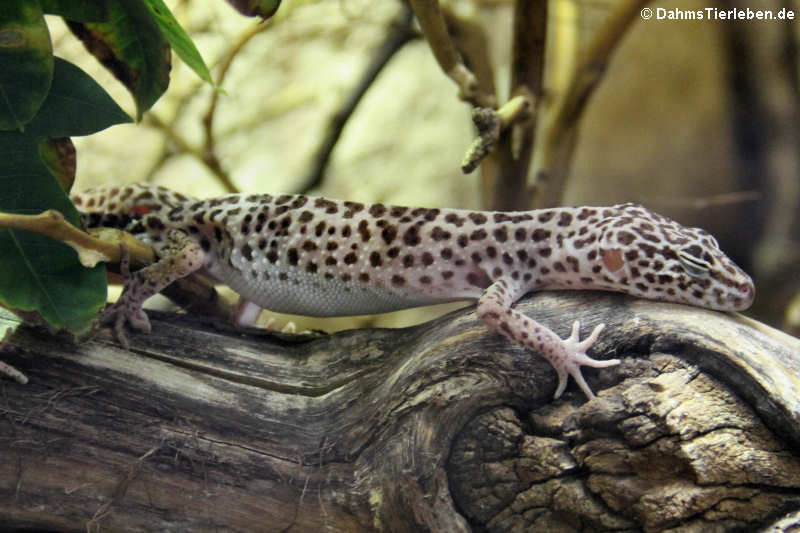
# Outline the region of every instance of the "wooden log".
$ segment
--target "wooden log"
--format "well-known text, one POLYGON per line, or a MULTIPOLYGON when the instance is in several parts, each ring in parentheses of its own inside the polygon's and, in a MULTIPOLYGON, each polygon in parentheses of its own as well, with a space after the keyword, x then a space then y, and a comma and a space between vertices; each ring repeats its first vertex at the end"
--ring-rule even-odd
POLYGON ((131 351, 124 351, 105 329, 80 342, 19 325, 12 315, 0 313, 0 328, 17 328, 5 341, 0 357, 29 375, 28 385, 0 380, 0 530, 96 531, 293 532, 641 531, 724 531, 765 526, 800 507, 800 341, 744 317, 602 293, 548 291, 525 299, 516 307, 567 336, 573 319, 581 320, 583 337, 600 321, 608 325, 590 353, 597 358, 621 357, 621 366, 584 372, 599 398, 589 403, 572 383, 562 399, 553 402, 556 375, 542 358, 513 345, 477 321, 473 306, 411 328, 349 331, 328 335, 288 335, 221 328, 189 316, 151 313, 152 334, 131 334, 131 351))

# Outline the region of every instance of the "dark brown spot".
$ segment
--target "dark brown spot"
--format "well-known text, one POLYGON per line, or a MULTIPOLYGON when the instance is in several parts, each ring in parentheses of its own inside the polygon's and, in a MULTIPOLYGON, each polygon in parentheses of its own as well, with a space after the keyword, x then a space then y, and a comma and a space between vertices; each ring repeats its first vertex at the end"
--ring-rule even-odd
POLYGON ((351 227, 348 225, 344 225, 341 229, 341 235, 346 238, 349 238, 352 233, 351 227))
POLYGON ((467 215, 468 217, 474 224, 479 225, 485 224, 487 221, 487 219, 485 215, 481 213, 474 212, 467 215))
POLYGON ((617 234, 617 241, 624 245, 628 245, 635 241, 636 237, 633 233, 627 231, 621 230, 617 234))
POLYGON ((474 272, 469 272, 466 277, 466 281, 470 284, 476 286, 482 286, 480 282, 481 280, 479 276, 474 272))
POLYGON ((370 263, 372 267, 378 267, 382 265, 382 259, 380 253, 376 251, 372 251, 369 257, 370 263))
POLYGON ((441 250, 440 255, 443 259, 448 260, 452 258, 453 254, 452 250, 449 248, 445 248, 441 250))
POLYGON ((317 245, 314 241, 308 240, 307 240, 302 244, 302 249, 306 251, 313 251, 317 249, 317 245))
POLYGON ((354 264, 357 260, 357 254, 353 252, 349 252, 349 253, 345 255, 343 259, 345 263, 349 265, 354 264))
POLYGON ((443 271, 441 275, 442 275, 442 278, 446 280, 452 278, 454 274, 454 272, 452 271, 443 271))
POLYGON ((474 241, 478 241, 483 239, 487 237, 487 232, 483 229, 479 229, 474 231, 473 231, 471 235, 470 234, 470 239, 474 241))
POLYGON ((405 268, 409 268, 413 266, 414 262, 414 256, 410 254, 408 254, 404 256, 402 261, 403 265, 405 268))
POLYGON ((548 257, 552 254, 552 250, 550 247, 546 247, 538 250, 539 255, 543 257, 548 257))
POLYGON ((479 252, 473 252, 471 256, 473 262, 477 264, 481 262, 482 258, 479 252))
POLYGON ((359 274, 359 281, 360 281, 364 283, 370 282, 369 281, 370 278, 368 273, 364 272, 363 272, 359 274))
POLYGON ((297 250, 294 248, 290 248, 287 252, 287 256, 288 262, 292 265, 296 265, 298 264, 299 256, 297 250))
POLYGON ((498 242, 503 242, 507 241, 508 237, 508 235, 507 230, 505 226, 502 226, 494 230, 493 234, 495 238, 498 242))
POLYGON ((573 272, 579 272, 579 263, 578 259, 573 256, 567 256, 565 260, 567 263, 571 268, 573 272))
POLYGON ((316 263, 312 261, 310 261, 306 266, 306 270, 311 273, 316 273, 318 269, 318 267, 316 263))
POLYGON ((433 264, 434 260, 433 256, 428 252, 424 252, 421 257, 422 261, 425 266, 429 266, 433 264))
POLYGON ((326 265, 331 266, 335 265, 337 264, 337 260, 335 257, 331 256, 330 256, 326 258, 325 263, 326 265))
POLYGON ((397 218, 402 217, 405 212, 408 211, 408 207, 393 206, 389 211, 390 216, 397 218))
POLYGON ((463 248, 467 246, 468 242, 468 238, 466 234, 461 234, 457 239, 457 244, 461 247, 463 248))
POLYGON ((538 221, 544 223, 545 223, 552 219, 555 214, 553 210, 549 210, 543 212, 538 215, 538 221))
POLYGON ((487 246, 486 251, 487 257, 491 258, 495 258, 497 254, 497 252, 496 248, 492 246, 487 246))
POLYGON ((525 229, 521 228, 519 228, 515 230, 514 235, 516 240, 520 242, 524 241, 526 237, 526 233, 525 229))
POLYGON ((433 228, 431 234, 431 238, 435 241, 439 241, 443 240, 450 239, 451 233, 437 226, 433 228))
POLYGON ((448 213, 444 218, 445 221, 457 227, 461 227, 466 219, 454 213, 448 213))
POLYGON ((546 239, 550 237, 551 233, 550 231, 542 228, 538 228, 532 232, 531 237, 534 242, 539 242, 546 239))
POLYGON ((404 285, 406 281, 404 277, 398 275, 394 275, 391 279, 391 283, 396 286, 402 286, 404 285))
POLYGON ((384 227, 381 233, 382 237, 384 241, 387 245, 391 243, 395 238, 397 234, 397 230, 396 226, 390 225, 384 227))
POLYGON ((368 242, 371 236, 371 233, 368 228, 368 223, 366 220, 362 220, 358 226, 358 231, 361 236, 363 242, 368 242))
POLYGON ((566 212, 561 212, 557 223, 558 226, 565 227, 569 226, 572 221, 572 216, 570 213, 566 212))
POLYGON ((419 230, 417 226, 410 226, 403 236, 404 243, 408 246, 415 246, 421 243, 421 239, 419 234, 419 230))
POLYGON ((301 222, 306 223, 312 220, 314 217, 313 213, 310 211, 303 211, 299 217, 298 216, 298 220, 301 222))
POLYGON ((420 277, 419 281, 423 284, 429 284, 433 281, 432 280, 429 276, 425 275, 425 276, 420 277))
POLYGON ((252 255, 253 250, 249 244, 245 244, 242 248, 241 252, 245 259, 251 262, 253 258, 252 255))
POLYGON ((325 212, 329 214, 333 214, 338 212, 338 207, 336 203, 330 200, 322 198, 317 198, 314 203, 314 206, 318 208, 324 208, 325 212))
POLYGON ((386 211, 386 207, 381 203, 371 205, 368 211, 370 215, 377 218, 383 216, 386 211))

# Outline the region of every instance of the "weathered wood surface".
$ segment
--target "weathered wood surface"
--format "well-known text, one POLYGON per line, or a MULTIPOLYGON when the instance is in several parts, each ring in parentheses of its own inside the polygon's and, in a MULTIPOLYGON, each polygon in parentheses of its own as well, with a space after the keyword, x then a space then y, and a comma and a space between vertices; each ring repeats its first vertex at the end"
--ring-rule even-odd
MULTIPOLYGON (((757 530, 800 508, 800 341, 739 316, 596 293, 542 293, 519 303, 517 307, 567 335, 572 319, 581 319, 583 337, 600 321, 608 325, 591 352, 598 358, 622 357, 619 367, 584 372, 599 398, 588 403, 572 383, 563 399, 554 402, 555 374, 541 358, 516 347, 477 322, 473 307, 403 330, 359 330, 318 337, 241 334, 178 315, 152 314, 153 334, 131 336, 132 351, 124 352, 105 329, 82 343, 52 336, 40 330, 21 328, 8 339, 0 357, 29 375, 29 385, 0 380, 0 530, 257 532, 386 531, 390 532, 635 531, 700 531, 757 530)), ((11 315, 1 314, 0 326, 15 324, 11 315)))

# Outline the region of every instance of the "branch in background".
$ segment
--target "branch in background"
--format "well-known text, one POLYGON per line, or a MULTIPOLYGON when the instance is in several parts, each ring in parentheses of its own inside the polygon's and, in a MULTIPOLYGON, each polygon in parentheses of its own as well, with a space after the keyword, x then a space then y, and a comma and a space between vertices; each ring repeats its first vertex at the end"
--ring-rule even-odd
POLYGON ((544 207, 560 204, 577 138, 577 126, 592 93, 602 78, 612 54, 632 23, 639 19, 641 9, 648 4, 650 0, 622 0, 614 5, 607 19, 597 31, 579 63, 563 97, 559 100, 553 112, 553 117, 547 126, 541 154, 539 154, 539 166, 534 171, 532 186, 536 195, 534 207, 544 207))
POLYGON ((166 137, 177 145, 181 153, 185 153, 194 157, 206 166, 218 179, 227 192, 232 193, 239 192, 233 183, 230 176, 220 163, 214 152, 193 147, 167 123, 162 120, 154 113, 150 112, 144 116, 144 123, 152 126, 163 132, 166 137))
POLYGON ((463 17, 458 15, 447 6, 442 6, 441 10, 447 26, 447 31, 452 40, 453 44, 467 67, 475 76, 480 90, 485 94, 490 95, 492 99, 497 100, 493 68, 490 55, 490 43, 482 26, 472 18, 463 17))
POLYGON ((418 20, 423 33, 436 59, 444 73, 454 81, 459 88, 459 97, 477 107, 493 107, 497 104, 494 95, 484 92, 475 76, 462 62, 448 32, 444 17, 440 8, 438 0, 408 0, 418 20))
POLYGON ((544 60, 547 17, 548 19, 547 0, 517 0, 514 12, 512 48, 511 101, 518 96, 526 97, 531 105, 532 120, 515 122, 511 134, 501 134, 496 153, 499 169, 497 180, 492 183, 485 183, 483 188, 489 199, 487 207, 493 210, 521 210, 530 209, 527 191, 527 177, 534 143, 536 110, 541 100, 544 72, 544 60))
MULTIPOLYGON (((478 131, 478 136, 468 149, 462 162, 461 169, 466 174, 471 173, 490 152, 499 141, 501 133, 511 125, 530 118, 529 113, 533 106, 529 97, 518 95, 513 98, 496 111, 490 108, 477 108, 473 109, 472 119, 478 131)), ((520 147, 514 145, 512 136, 512 154, 518 159, 520 147)))
MULTIPOLYGON (((485 94, 489 94, 497 101, 494 70, 490 52, 491 46, 483 27, 474 17, 467 17, 459 16, 445 4, 441 9, 447 25, 447 29, 455 47, 465 64, 476 77, 480 88, 485 94)), ((486 185, 496 183, 500 172, 498 158, 492 149, 480 162, 481 170, 481 189, 480 198, 491 198, 491 188, 486 185)), ((473 114, 478 109, 492 109, 490 108, 473 108, 473 114)))
MULTIPOLYGON (((216 145, 213 128, 214 119, 220 92, 215 90, 212 94, 208 110, 203 118, 204 144, 202 151, 195 151, 198 157, 220 180, 226 191, 230 193, 240 192, 231 180, 229 175, 223 168, 216 154, 216 145)), ((222 87, 226 76, 234 60, 245 46, 256 36, 272 26, 272 20, 254 26, 245 31, 234 44, 221 63, 218 76, 216 81, 217 87, 222 87)))
POLYGON ((313 166, 307 177, 303 181, 297 192, 304 193, 320 185, 323 179, 332 152, 346 124, 364 95, 393 56, 408 42, 418 36, 413 30, 411 24, 411 11, 405 7, 391 25, 384 41, 376 50, 357 86, 343 105, 333 116, 324 135, 323 140, 314 157, 313 166))

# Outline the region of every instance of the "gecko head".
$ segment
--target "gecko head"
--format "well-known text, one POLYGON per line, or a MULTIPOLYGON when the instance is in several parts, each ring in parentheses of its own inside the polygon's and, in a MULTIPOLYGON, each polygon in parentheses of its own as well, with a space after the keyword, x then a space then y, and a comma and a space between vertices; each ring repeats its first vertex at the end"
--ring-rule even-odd
POLYGON ((607 287, 648 299, 668 301, 725 311, 746 309, 752 302, 755 292, 751 278, 721 251, 715 238, 701 228, 688 228, 635 204, 623 204, 612 207, 598 224, 600 231, 598 256, 599 268, 595 267, 607 287))

